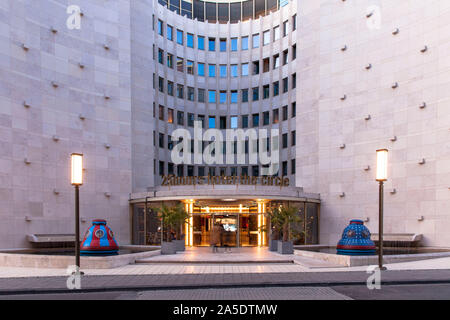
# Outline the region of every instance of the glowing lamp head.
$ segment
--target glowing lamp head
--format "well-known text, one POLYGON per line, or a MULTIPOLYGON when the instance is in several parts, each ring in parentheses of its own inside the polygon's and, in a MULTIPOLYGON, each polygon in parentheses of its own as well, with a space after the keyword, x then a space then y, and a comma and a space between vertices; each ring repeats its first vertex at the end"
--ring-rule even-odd
POLYGON ((381 149, 376 151, 377 153, 377 159, 376 176, 376 180, 379 181, 386 181, 387 179, 388 156, 388 150, 386 149, 381 149))
POLYGON ((83 154, 80 154, 75 153, 71 154, 71 184, 77 186, 79 186, 83 184, 83 154))

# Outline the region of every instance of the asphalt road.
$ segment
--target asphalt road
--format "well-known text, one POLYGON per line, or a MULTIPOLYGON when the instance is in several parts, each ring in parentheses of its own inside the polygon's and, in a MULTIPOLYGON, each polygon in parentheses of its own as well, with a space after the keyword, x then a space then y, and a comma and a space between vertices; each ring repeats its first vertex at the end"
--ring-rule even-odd
POLYGON ((0 296, 0 300, 22 300, 26 299, 51 300, 347 300, 351 299, 360 300, 392 300, 396 299, 405 300, 450 300, 450 284, 424 284, 422 285, 385 285, 379 290, 370 290, 365 286, 354 285, 348 286, 316 287, 277 287, 255 288, 250 287, 240 288, 202 289, 168 290, 137 291, 117 292, 50 294, 44 294, 0 296))

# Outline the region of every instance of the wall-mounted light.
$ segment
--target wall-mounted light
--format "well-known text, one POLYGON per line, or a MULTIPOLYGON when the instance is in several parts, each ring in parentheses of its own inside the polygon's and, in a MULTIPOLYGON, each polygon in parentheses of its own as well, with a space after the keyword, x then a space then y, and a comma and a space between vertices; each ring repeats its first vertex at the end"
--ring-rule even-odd
POLYGON ((370 221, 370 219, 371 218, 367 217, 364 219, 364 223, 365 221, 366 223, 370 221))
POLYGON ((341 47, 341 51, 346 51, 348 49, 347 45, 345 45, 341 47))
POLYGON ((370 166, 368 165, 364 167, 365 172, 366 171, 369 171, 370 170, 370 166))
POLYGON ((418 163, 418 164, 423 165, 426 163, 426 159, 424 158, 422 158, 418 163))
POLYGON ((365 68, 367 70, 368 70, 372 68, 372 63, 371 65, 370 63, 366 65, 365 68))
POLYGON ((393 88, 391 89, 395 89, 398 88, 399 85, 398 82, 394 82, 391 87, 393 88))
POLYGON ((110 198, 111 197, 111 193, 110 192, 106 192, 104 193, 105 197, 110 198))
POLYGON ((106 149, 110 149, 111 147, 112 146, 108 143, 105 143, 104 146, 106 149))
POLYGON ((106 100, 110 100, 108 99, 112 98, 108 95, 104 95, 104 99, 106 100))
POLYGON ((79 15, 82 17, 84 17, 84 12, 82 11, 80 11, 79 15))
POLYGON ((428 51, 428 47, 426 45, 423 47, 422 48, 420 51, 423 53, 427 52, 428 51))
POLYGON ((370 18, 373 14, 373 12, 370 12, 366 14, 366 18, 370 18))
POLYGON ((81 216, 80 220, 83 224, 84 223, 87 221, 86 218, 82 217, 81 216))
POLYGON ((58 88, 59 87, 58 83, 57 83, 54 81, 52 81, 51 84, 54 88, 58 88))
POLYGON ((419 216, 417 219, 419 222, 424 221, 424 216, 419 216))
POLYGON ((364 119, 367 120, 365 121, 371 120, 371 115, 369 114, 370 115, 366 115, 364 119))
POLYGON ((81 120, 85 120, 86 119, 84 115, 83 114, 79 114, 79 119, 81 120))
POLYGON ((343 101, 347 99, 347 95, 344 94, 344 95, 340 97, 340 100, 343 101))
POLYGON ((78 65, 80 69, 84 69, 85 67, 85 65, 84 64, 80 62, 79 64, 78 62, 78 65))
POLYGON ((421 109, 423 109, 427 107, 427 106, 426 102, 424 102, 418 107, 421 109))
POLYGON ((345 197, 345 192, 341 192, 339 195, 340 199, 341 198, 345 197))
POLYGON ((58 31, 56 28, 52 27, 51 26, 50 31, 54 34, 56 34, 58 31))
POLYGON ((346 144, 342 144, 338 147, 341 149, 345 149, 346 148, 346 144))
POLYGON ((390 190, 391 195, 392 194, 396 194, 397 192, 398 191, 394 188, 390 190))
POLYGON ((32 221, 32 217, 30 216, 25 216, 25 221, 30 222, 32 221))
POLYGON ((24 51, 28 51, 29 50, 29 46, 28 46, 24 43, 22 43, 21 46, 24 51))
POLYGON ((390 140, 390 141, 394 142, 397 141, 397 135, 396 137, 395 135, 391 137, 390 140))
POLYGON ((32 106, 26 101, 25 102, 24 100, 23 105, 25 108, 29 108, 32 106))
POLYGON ((106 44, 103 45, 103 46, 105 50, 109 50, 111 48, 106 44))
POLYGON ((24 158, 24 163, 27 165, 31 164, 31 162, 28 158, 24 158))
POLYGON ((56 189, 53 189, 53 193, 56 195, 60 195, 58 194, 60 193, 58 189, 54 188, 56 189))
POLYGON ((392 33, 393 35, 397 35, 399 32, 400 31, 399 28, 395 28, 392 33))

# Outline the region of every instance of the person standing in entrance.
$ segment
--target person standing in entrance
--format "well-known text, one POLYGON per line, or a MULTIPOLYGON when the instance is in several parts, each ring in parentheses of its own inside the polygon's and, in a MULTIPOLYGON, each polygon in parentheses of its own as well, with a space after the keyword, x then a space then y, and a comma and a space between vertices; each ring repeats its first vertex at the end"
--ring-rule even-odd
POLYGON ((212 234, 210 237, 210 244, 212 247, 212 252, 214 253, 218 252, 218 245, 221 241, 221 239, 222 229, 218 223, 215 223, 212 230, 212 234))

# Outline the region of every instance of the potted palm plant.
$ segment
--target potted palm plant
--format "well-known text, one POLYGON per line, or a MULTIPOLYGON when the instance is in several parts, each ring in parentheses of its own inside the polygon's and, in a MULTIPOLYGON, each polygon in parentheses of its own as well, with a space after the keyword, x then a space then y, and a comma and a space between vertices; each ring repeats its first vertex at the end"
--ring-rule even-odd
POLYGON ((176 244, 172 241, 173 236, 172 232, 173 230, 173 226, 175 222, 175 214, 173 209, 168 207, 163 204, 157 211, 159 216, 162 220, 163 227, 165 232, 164 232, 162 241, 161 246, 161 254, 176 254, 176 244))
POLYGON ((278 249, 278 243, 280 236, 281 224, 281 220, 280 208, 278 207, 274 207, 270 209, 269 209, 267 213, 268 216, 270 220, 271 230, 270 229, 269 250, 271 251, 277 251, 278 249))
POLYGON ((183 228, 185 224, 188 220, 189 219, 189 215, 186 211, 181 203, 176 206, 172 208, 174 216, 174 225, 173 225, 175 232, 175 240, 172 241, 176 244, 175 245, 176 251, 185 251, 185 242, 184 237, 183 228))
POLYGON ((293 224, 300 222, 300 218, 297 211, 297 208, 293 207, 289 207, 281 206, 279 209, 280 223, 282 230, 282 241, 278 241, 278 253, 283 254, 293 254, 293 241, 290 241, 289 237, 291 230, 293 224))

